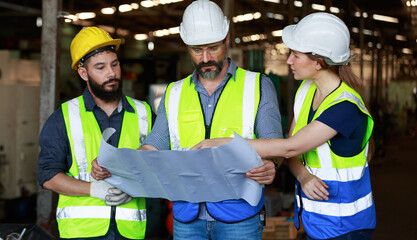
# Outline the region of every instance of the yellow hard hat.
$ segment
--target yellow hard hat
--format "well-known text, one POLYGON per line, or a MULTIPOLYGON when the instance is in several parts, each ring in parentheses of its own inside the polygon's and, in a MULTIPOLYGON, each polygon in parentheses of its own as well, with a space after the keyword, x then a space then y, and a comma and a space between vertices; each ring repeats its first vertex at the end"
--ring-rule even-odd
POLYGON ((81 59, 88 54, 93 51, 100 48, 107 46, 111 46, 111 45, 115 46, 115 50, 117 51, 120 45, 121 41, 120 39, 113 39, 108 32, 102 29, 95 27, 85 27, 75 36, 71 43, 70 50, 72 61, 72 69, 76 70, 81 59))

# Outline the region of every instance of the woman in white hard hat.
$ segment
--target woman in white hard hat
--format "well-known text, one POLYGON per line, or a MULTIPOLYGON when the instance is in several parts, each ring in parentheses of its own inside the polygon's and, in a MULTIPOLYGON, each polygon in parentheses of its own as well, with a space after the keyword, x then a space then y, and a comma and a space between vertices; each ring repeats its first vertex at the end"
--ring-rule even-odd
MULTIPOLYGON (((313 13, 302 19, 298 24, 287 26, 283 31, 283 42, 292 50, 287 62, 290 66, 296 80, 303 80, 297 92, 294 107, 294 118, 290 130, 290 139, 265 139, 249 140, 263 158, 285 157, 292 172, 296 176, 295 224, 298 229, 300 216, 307 234, 307 239, 370 239, 376 224, 375 210, 371 187, 369 169, 367 161, 369 144, 373 127, 373 120, 366 107, 363 99, 361 81, 351 70, 348 65, 350 60, 350 33, 344 22, 334 15, 326 13, 313 13), (301 158, 293 158, 301 154, 301 158)), ((193 148, 213 147, 227 143, 230 139, 212 139, 203 141, 193 148)))

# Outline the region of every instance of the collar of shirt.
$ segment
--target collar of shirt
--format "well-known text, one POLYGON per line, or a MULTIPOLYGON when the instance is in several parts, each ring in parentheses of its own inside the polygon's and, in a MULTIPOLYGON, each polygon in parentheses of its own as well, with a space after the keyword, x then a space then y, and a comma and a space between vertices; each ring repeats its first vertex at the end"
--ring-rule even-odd
MULTIPOLYGON (((83 93, 83 96, 86 110, 89 111, 93 111, 95 106, 99 107, 98 106, 94 100, 89 90, 88 91, 88 87, 86 87, 83 93)), ((122 93, 122 97, 118 105, 117 110, 119 113, 124 109, 129 112, 135 113, 133 112, 135 112, 133 107, 128 102, 124 93, 122 93)))
MULTIPOLYGON (((236 65, 231 58, 228 57, 227 60, 229 63, 229 67, 224 80, 219 85, 217 88, 218 89, 224 86, 231 77, 234 81, 236 81, 235 78, 237 67, 236 65)), ((195 87, 197 91, 204 89, 197 77, 197 74, 195 70, 194 71, 192 74, 190 83, 191 85, 191 81, 193 81, 196 87, 195 87)))

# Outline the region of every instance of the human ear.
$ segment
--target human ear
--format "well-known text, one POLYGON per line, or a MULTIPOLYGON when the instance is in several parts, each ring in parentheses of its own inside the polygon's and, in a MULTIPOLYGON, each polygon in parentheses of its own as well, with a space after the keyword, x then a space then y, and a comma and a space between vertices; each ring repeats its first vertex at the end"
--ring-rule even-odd
POLYGON ((83 67, 79 67, 77 70, 79 75, 84 81, 88 81, 88 78, 87 69, 83 67))

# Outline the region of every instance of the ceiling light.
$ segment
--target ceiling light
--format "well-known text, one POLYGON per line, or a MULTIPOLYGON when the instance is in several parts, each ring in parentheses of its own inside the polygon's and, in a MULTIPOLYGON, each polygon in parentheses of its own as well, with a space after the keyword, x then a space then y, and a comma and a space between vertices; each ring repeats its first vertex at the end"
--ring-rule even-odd
POLYGON ((395 23, 399 23, 399 22, 398 18, 387 16, 377 14, 373 14, 373 19, 375 20, 388 22, 395 23))
POLYGON ((294 1, 294 6, 297 7, 302 7, 303 5, 304 4, 300 1, 294 1))
POLYGON ((154 49, 154 43, 153 42, 149 42, 148 45, 148 49, 149 51, 153 51, 154 49))
POLYGON ((127 12, 132 10, 132 7, 128 4, 122 4, 124 5, 120 5, 118 9, 119 9, 119 12, 127 12))
POLYGON ((134 38, 139 41, 145 40, 149 37, 148 36, 147 34, 136 34, 135 33, 134 38))
POLYGON ((179 26, 177 27, 173 27, 168 29, 169 33, 172 34, 179 34, 179 26))
POLYGON ((323 5, 319 4, 312 4, 312 9, 320 11, 325 11, 326 9, 327 8, 323 5))
POLYGON ((338 14, 336 13, 340 13, 340 9, 336 7, 330 7, 330 12, 338 14))
POLYGON ((282 35, 282 31, 284 30, 275 30, 277 31, 272 31, 271 35, 272 33, 272 36, 277 37, 281 37, 282 35))
POLYGON ((97 15, 93 12, 80 12, 82 13, 78 13, 76 14, 77 18, 81 19, 82 20, 95 18, 96 16, 97 15))
POLYGON ((154 6, 154 5, 153 1, 147 0, 143 1, 140 2, 142 3, 140 3, 142 7, 149 8, 154 6))
POLYGON ((266 2, 279 3, 280 3, 280 0, 263 0, 266 2))
POLYGON ((106 14, 110 15, 115 13, 116 9, 115 7, 108 7, 106 8, 102 8, 101 11, 102 14, 106 14))
POLYGON ((408 48, 403 48, 402 51, 402 53, 407 54, 413 54, 413 50, 408 48))
POLYGON ((139 4, 137 3, 132 3, 129 5, 133 8, 131 9, 136 9, 134 10, 139 9, 139 4))
POLYGON ((36 22, 36 26, 38 27, 42 27, 42 18, 41 17, 37 17, 36 22))
POLYGON ((398 33, 395 37, 396 40, 401 41, 407 41, 407 37, 402 35, 398 35, 398 33))

